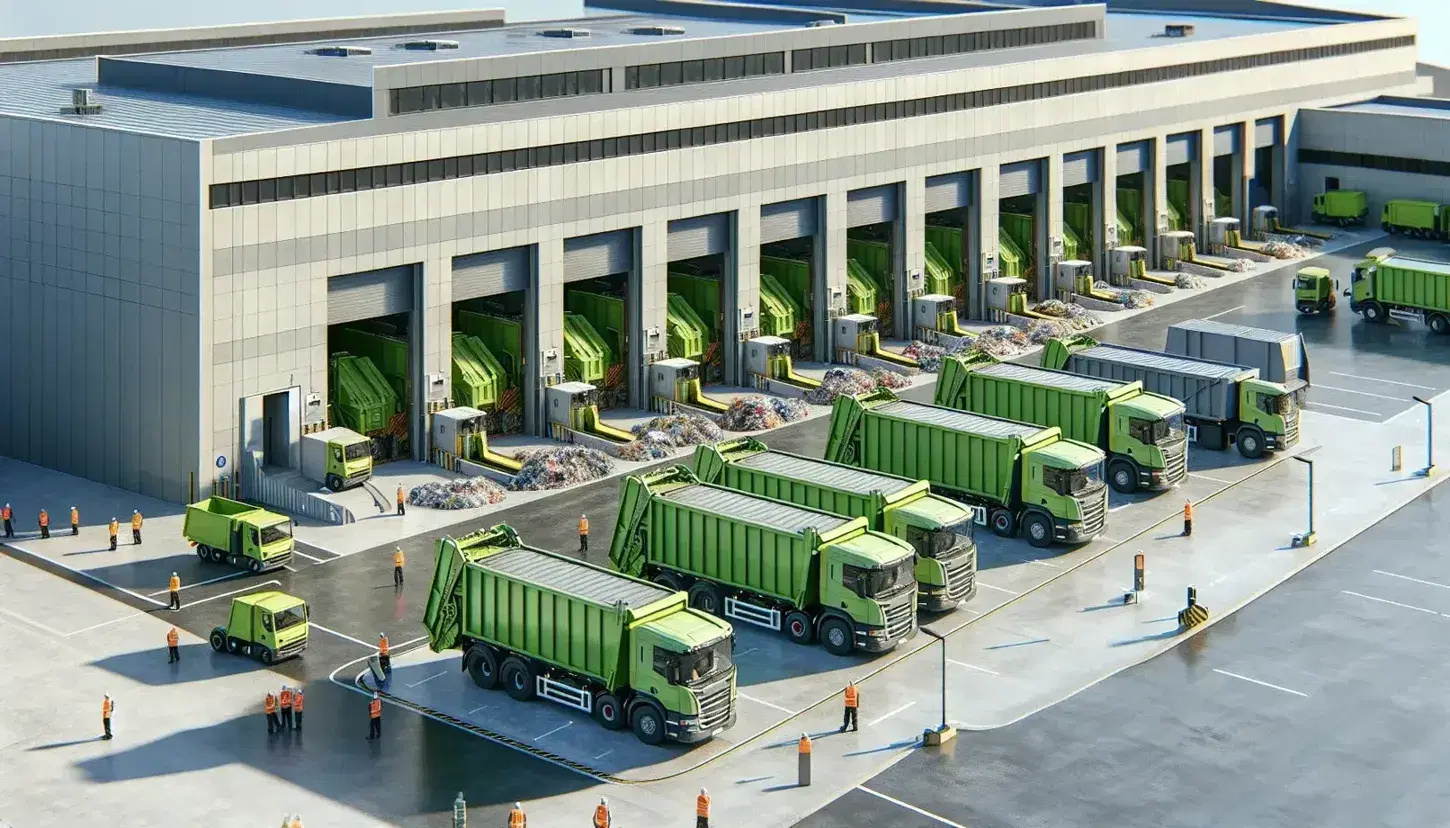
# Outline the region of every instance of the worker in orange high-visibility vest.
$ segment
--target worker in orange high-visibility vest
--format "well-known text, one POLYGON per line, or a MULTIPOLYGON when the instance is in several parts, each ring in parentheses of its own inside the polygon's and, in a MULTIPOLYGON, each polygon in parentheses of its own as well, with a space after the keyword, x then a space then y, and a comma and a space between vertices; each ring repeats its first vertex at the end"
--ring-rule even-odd
POLYGON ((304 693, 302 687, 298 686, 294 691, 293 704, 293 730, 299 732, 302 730, 302 722, 304 710, 304 693))
POLYGON ((706 789, 702 786, 697 797, 696 808, 696 828, 709 828, 710 798, 706 789))
POLYGON ((268 692, 265 697, 264 702, 264 711, 267 719, 268 733, 273 734, 281 731, 281 727, 277 710, 277 699, 272 693, 268 692))
POLYGON ((403 485, 398 485, 396 492, 396 513, 400 516, 405 515, 405 494, 403 485))
POLYGON ((1184 505, 1183 514, 1184 527, 1183 532, 1183 536, 1191 536, 1192 531, 1193 511, 1193 506, 1191 500, 1186 500, 1184 505))
POLYGON ((859 692, 854 683, 849 683, 844 691, 844 704, 843 723, 839 732, 845 733, 848 727, 853 731, 858 730, 857 716, 859 704, 859 692))
POLYGON ((38 520, 41 536, 44 540, 50 538, 49 529, 49 519, 48 512, 44 509, 40 509, 38 520))
POLYGON ((179 593, 181 586, 180 579, 176 572, 173 572, 170 577, 168 586, 170 601, 169 607, 173 611, 178 611, 181 607, 181 602, 179 593))
POLYGON ((4 530, 4 534, 6 538, 14 538, 13 519, 13 513, 12 508, 8 502, 0 511, 0 518, 3 518, 4 530))
POLYGON ((521 803, 516 802, 509 814, 508 821, 508 828, 526 828, 527 824, 527 819, 521 803))
POLYGON ((73 536, 78 536, 79 532, 79 515, 78 508, 72 505, 70 512, 70 522, 73 536))
POLYGON ((611 828, 612 824, 612 820, 606 797, 601 797, 599 805, 596 807, 592 821, 593 828, 611 828))
POLYGON ((109 695, 104 695, 101 711, 104 732, 101 738, 107 740, 112 739, 112 734, 111 721, 114 708, 114 703, 109 695))
POLYGON ((391 669, 390 653, 388 637, 385 633, 380 631, 378 649, 379 665, 385 674, 390 673, 391 669))
POLYGON ((117 551, 117 540, 119 528, 118 521, 113 517, 109 524, 109 547, 110 551, 117 551))
POLYGON ((578 530, 580 545, 579 549, 580 553, 587 553, 588 549, 589 529, 589 522, 587 515, 581 514, 578 523, 578 530))
POLYGON ((179 631, 173 626, 167 633, 166 638, 169 651, 169 656, 168 663, 175 663, 180 661, 179 648, 179 631))
POLYGON ((382 707, 380 697, 375 691, 369 703, 369 731, 368 740, 381 739, 381 719, 382 707))
POLYGON ((293 694, 290 688, 284 684, 279 692, 280 722, 282 730, 288 730, 292 728, 293 708, 293 694))
POLYGON ((403 569, 405 562, 405 556, 403 551, 399 545, 393 553, 394 575, 393 579, 395 586, 402 586, 404 581, 403 569))
POLYGON ((133 511, 133 515, 131 519, 131 527, 133 538, 133 545, 140 545, 142 542, 141 531, 143 522, 143 518, 139 511, 133 511))

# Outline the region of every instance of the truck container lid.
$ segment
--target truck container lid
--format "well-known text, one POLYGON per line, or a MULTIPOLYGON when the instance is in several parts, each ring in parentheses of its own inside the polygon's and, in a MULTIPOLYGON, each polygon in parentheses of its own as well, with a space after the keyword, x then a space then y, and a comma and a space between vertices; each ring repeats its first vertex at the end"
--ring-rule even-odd
POLYGON ((1271 343, 1278 343, 1288 340, 1299 338, 1300 334, 1246 326, 1204 319, 1193 319, 1177 323, 1171 327, 1185 330, 1189 330, 1235 337, 1271 343))
POLYGON ((1450 263, 1425 260, 1400 255, 1396 255, 1385 259, 1379 263, 1381 267, 1391 267, 1433 273, 1441 275, 1450 275, 1450 263))
POLYGON ((781 502, 757 497, 722 488, 698 484, 666 491, 660 496, 678 503, 725 517, 736 519, 792 534, 798 534, 808 529, 823 535, 848 523, 852 519, 798 507, 781 502))
POLYGON ((735 462, 735 465, 859 495, 878 493, 889 495, 916 485, 915 481, 842 466, 837 464, 773 451, 765 451, 735 462))
POLYGON ((1016 422, 902 400, 897 400, 872 409, 874 413, 900 419, 924 422, 960 431, 991 437, 1019 437, 1027 439, 1047 429, 1041 426, 1016 422))
POLYGON ((1232 379, 1254 370, 1243 366, 1175 356, 1162 353, 1114 345, 1098 345, 1077 352, 1073 355, 1091 359, 1098 359, 1172 373, 1179 373, 1215 379, 1232 379))
POLYGON ((662 587, 643 582, 612 572, 527 548, 515 548, 500 552, 477 561, 475 565, 523 581, 608 607, 620 602, 637 609, 673 596, 673 592, 662 587))
POLYGON ((974 369, 973 373, 1081 392, 1112 391, 1126 384, 1122 382, 1012 363, 999 363, 974 369))

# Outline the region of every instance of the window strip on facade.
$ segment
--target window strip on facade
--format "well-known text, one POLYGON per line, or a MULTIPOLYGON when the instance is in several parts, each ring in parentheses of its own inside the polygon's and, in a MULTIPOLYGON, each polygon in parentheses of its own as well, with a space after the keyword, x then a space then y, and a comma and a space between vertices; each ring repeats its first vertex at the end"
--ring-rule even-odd
POLYGON ((1435 160, 1305 148, 1301 148, 1297 154, 1298 163, 1368 169, 1417 175, 1450 177, 1450 160, 1435 160))
POLYGON ((444 109, 493 105, 552 98, 605 93, 609 91, 609 69, 594 69, 541 75, 490 79, 464 83, 453 83, 389 89, 390 114, 396 115, 444 109))

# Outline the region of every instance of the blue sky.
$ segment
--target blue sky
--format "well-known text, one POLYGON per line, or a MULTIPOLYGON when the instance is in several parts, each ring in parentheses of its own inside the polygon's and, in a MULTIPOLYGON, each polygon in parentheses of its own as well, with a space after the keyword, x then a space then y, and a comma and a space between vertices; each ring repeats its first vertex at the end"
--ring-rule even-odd
POLYGON ((1417 18, 1419 23, 1419 37, 1420 59, 1424 62, 1450 67, 1450 0, 1289 0, 1300 4, 1320 7, 1417 18))

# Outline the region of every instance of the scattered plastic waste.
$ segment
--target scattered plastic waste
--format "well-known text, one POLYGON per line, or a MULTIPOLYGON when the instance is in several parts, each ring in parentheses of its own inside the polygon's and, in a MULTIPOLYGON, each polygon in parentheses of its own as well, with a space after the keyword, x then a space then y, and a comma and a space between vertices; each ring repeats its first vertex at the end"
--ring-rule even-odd
POLYGON ((723 429, 736 432, 766 430, 806 418, 810 414, 806 404, 798 399, 749 395, 735 399, 721 418, 720 424, 723 429))
POLYGON ((1039 313, 1058 318, 1064 320, 1065 324, 1073 331, 1085 330, 1101 324, 1101 320, 1084 307, 1075 303, 1069 303, 1055 299, 1042 302, 1034 309, 1039 313))
POLYGON ((1152 292, 1144 290, 1117 288, 1105 282, 1095 282, 1093 292, 1106 296, 1112 297, 1114 301, 1121 302, 1127 309, 1138 309, 1154 306, 1155 302, 1152 292))
POLYGON ((1183 272, 1178 272, 1175 278, 1175 287, 1182 289, 1196 289, 1205 287, 1206 283, 1203 278, 1194 274, 1183 272))
POLYGON ((1246 272, 1253 269, 1254 261, 1242 258, 1238 258, 1231 261, 1227 266, 1230 271, 1237 272, 1246 272))
POLYGON ((1314 255, 1318 252, 1298 242, 1304 238, 1300 237, 1293 241, 1284 241, 1278 240, 1270 241, 1263 245, 1263 252, 1278 259, 1299 259, 1314 255))
POLYGON ((1017 355, 1029 350, 1032 344, 1025 331, 1011 326, 996 326, 982 331, 975 340, 970 350, 980 351, 995 357, 1004 357, 1017 355))
POLYGON ((881 367, 871 368, 870 375, 878 387, 896 390, 907 387, 911 384, 910 376, 881 367))
POLYGON ((661 431, 646 431, 637 435, 636 440, 621 446, 618 450, 618 454, 621 459, 640 462, 666 458, 672 456, 677 446, 671 435, 661 431))
POLYGON ((678 414, 652 418, 648 422, 634 426, 632 430, 635 435, 644 437, 658 432, 673 441, 674 446, 686 446, 717 442, 725 438, 723 430, 712 421, 696 414, 678 414))
POLYGON ((854 396, 876 390, 878 382, 868 373, 859 369, 835 367, 826 371, 819 387, 805 392, 806 402, 817 405, 832 405, 837 397, 843 395, 854 396))
POLYGON ((518 491, 556 489, 603 478, 613 470, 613 463, 608 456, 599 450, 575 445, 564 445, 557 447, 545 448, 522 452, 517 457, 523 464, 509 488, 518 491))
POLYGON ((483 476, 457 480, 429 482, 413 488, 407 495, 407 504, 421 507, 446 510, 470 509, 500 503, 505 499, 505 491, 496 483, 483 476))

